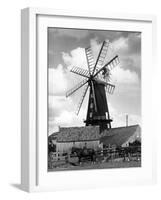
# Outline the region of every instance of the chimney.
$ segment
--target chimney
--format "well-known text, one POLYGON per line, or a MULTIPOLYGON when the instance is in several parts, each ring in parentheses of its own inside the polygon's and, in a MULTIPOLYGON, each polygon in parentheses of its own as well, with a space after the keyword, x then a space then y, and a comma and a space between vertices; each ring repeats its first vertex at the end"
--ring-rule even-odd
POLYGON ((128 115, 126 115, 126 127, 128 127, 128 115))

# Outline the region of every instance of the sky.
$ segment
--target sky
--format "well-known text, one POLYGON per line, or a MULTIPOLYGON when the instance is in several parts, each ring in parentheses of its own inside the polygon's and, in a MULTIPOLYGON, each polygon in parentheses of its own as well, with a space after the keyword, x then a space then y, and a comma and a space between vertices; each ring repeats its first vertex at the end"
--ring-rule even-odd
POLYGON ((49 134, 57 131, 59 126, 63 127, 78 126, 84 126, 83 120, 86 119, 88 99, 88 90, 79 114, 77 117, 76 112, 78 104, 84 89, 83 87, 71 96, 66 99, 66 92, 72 88, 78 83, 83 80, 81 76, 71 73, 70 69, 74 66, 88 69, 85 52, 85 48, 91 46, 92 52, 95 60, 97 58, 102 42, 106 40, 110 42, 105 63, 107 62, 116 55, 118 55, 120 62, 116 67, 111 70, 111 78, 110 82, 116 86, 113 95, 107 94, 107 99, 111 118, 113 118, 112 127, 116 127, 125 126, 126 115, 128 115, 129 125, 137 124, 141 124, 141 33, 137 32, 114 31, 108 30, 86 30, 74 29, 52 28, 48 28, 48 106, 48 120, 49 134))

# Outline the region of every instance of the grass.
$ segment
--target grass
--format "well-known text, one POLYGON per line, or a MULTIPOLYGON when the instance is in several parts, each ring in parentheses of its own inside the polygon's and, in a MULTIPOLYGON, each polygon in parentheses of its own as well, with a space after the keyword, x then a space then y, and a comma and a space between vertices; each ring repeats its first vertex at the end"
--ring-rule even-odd
POLYGON ((59 167, 47 170, 50 172, 50 171, 54 171, 71 170, 78 170, 95 169, 104 169, 121 168, 128 168, 141 167, 141 161, 116 161, 118 162, 114 161, 108 161, 110 162, 98 163, 92 164, 89 162, 83 163, 80 165, 75 166, 68 164, 63 165, 59 167))

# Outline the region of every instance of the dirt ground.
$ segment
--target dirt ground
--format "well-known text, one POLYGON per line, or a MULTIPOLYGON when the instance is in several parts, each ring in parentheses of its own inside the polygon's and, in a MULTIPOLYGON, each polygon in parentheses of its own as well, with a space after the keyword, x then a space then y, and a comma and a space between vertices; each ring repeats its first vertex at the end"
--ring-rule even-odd
POLYGON ((75 170, 79 170, 94 169, 103 169, 120 168, 128 168, 133 167, 131 168, 137 167, 141 167, 141 161, 123 161, 125 162, 121 161, 108 161, 110 162, 98 163, 92 164, 89 162, 83 163, 79 165, 66 164, 61 166, 62 167, 59 167, 47 170, 50 172, 53 171, 75 170))

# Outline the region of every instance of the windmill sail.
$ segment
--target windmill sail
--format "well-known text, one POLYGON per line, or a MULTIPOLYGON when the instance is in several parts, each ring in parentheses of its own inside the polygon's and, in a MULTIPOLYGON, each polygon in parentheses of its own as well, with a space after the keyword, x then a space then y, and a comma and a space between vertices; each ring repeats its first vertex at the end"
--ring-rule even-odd
POLYGON ((73 67, 70 71, 74 73, 84 77, 89 78, 89 74, 88 70, 77 67, 73 67))
POLYGON ((88 82, 88 79, 83 79, 83 81, 79 82, 76 86, 71 89, 66 93, 66 97, 68 97, 78 90, 79 89, 88 82))
POLYGON ((108 83, 107 82, 106 89, 109 94, 113 94, 115 87, 116 86, 108 83))
POLYGON ((94 78, 95 77, 101 72, 103 72, 106 68, 110 68, 110 69, 115 67, 119 62, 118 55, 117 55, 107 63, 94 74, 94 78))
POLYGON ((109 45, 109 42, 104 41, 101 48, 99 53, 94 67, 92 75, 93 74, 94 76, 95 70, 97 72, 104 63, 105 57, 106 57, 109 45))
POLYGON ((107 71, 111 70, 118 65, 120 61, 119 62, 119 58, 120 57, 116 56, 111 60, 113 61, 104 65, 104 69, 107 69, 107 71))
POLYGON ((78 106, 76 113, 78 115, 84 100, 86 94, 88 89, 88 85, 86 85, 82 95, 79 103, 78 106))
POLYGON ((90 75, 92 74, 95 62, 94 63, 94 59, 91 48, 89 47, 87 48, 85 48, 86 57, 88 66, 88 68, 90 75))

